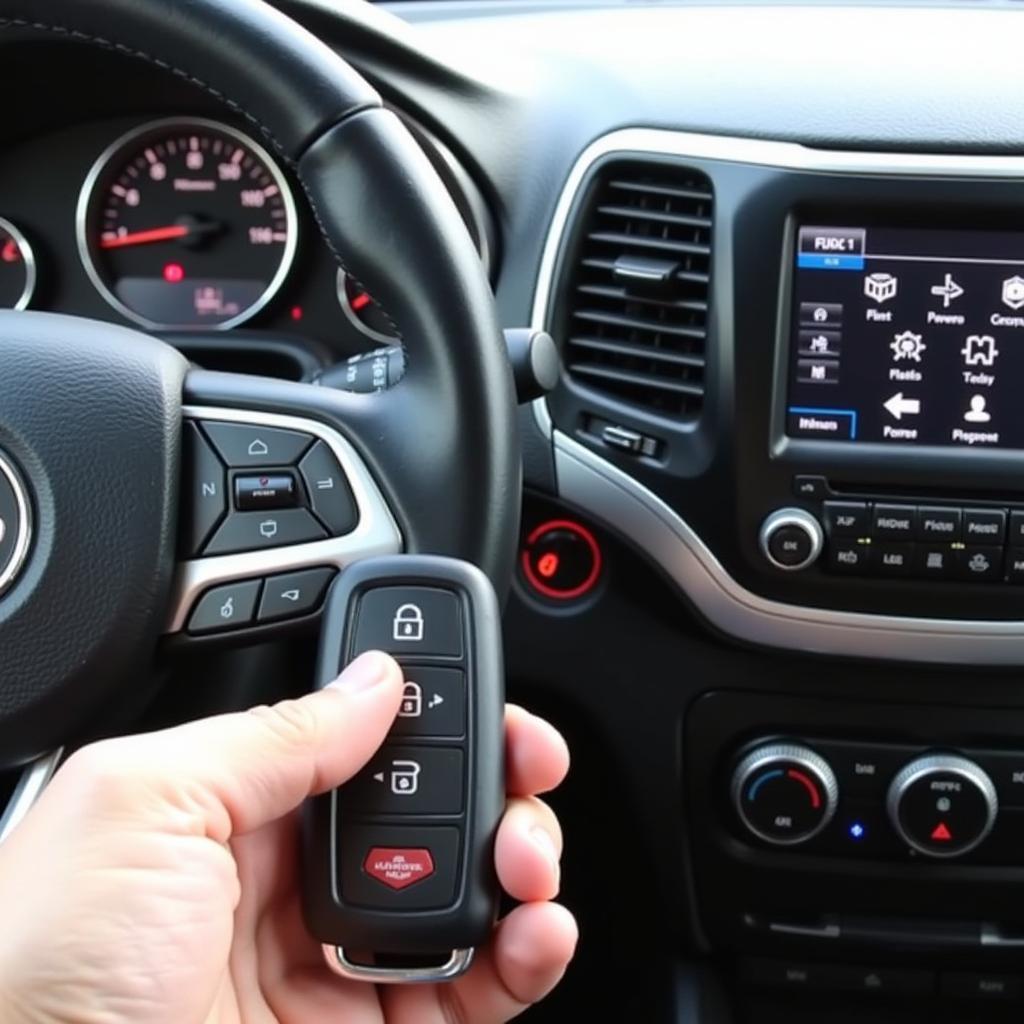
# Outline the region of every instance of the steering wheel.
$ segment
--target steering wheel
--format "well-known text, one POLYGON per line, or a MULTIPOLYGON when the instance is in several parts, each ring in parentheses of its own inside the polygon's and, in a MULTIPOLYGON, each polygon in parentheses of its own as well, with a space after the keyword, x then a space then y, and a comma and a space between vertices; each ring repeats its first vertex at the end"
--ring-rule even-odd
MULTIPOLYGON (((10 766, 35 758, 83 733, 154 678, 163 637, 188 633, 204 599, 229 627, 240 606, 235 594, 253 594, 267 579, 318 567, 338 570, 362 557, 405 550, 459 556, 484 568, 500 591, 511 580, 521 486, 512 378, 488 282, 461 218, 423 152, 366 81, 316 37, 260 0, 0 0, 0 25, 83 41, 102 51, 118 51, 187 79, 241 114, 300 183, 326 242, 348 271, 393 313, 407 345, 407 374, 396 388, 374 395, 351 395, 326 388, 194 369, 174 348, 137 331, 72 317, 26 312, 0 314, 0 763, 10 766), (323 517, 317 538, 245 519, 231 543, 196 542, 195 518, 207 529, 210 502, 222 502, 236 472, 298 462, 314 449, 352 507, 348 521, 323 517), (183 457, 183 437, 193 445, 191 457, 183 457)), ((227 504, 220 508, 220 522, 236 514, 227 504)))

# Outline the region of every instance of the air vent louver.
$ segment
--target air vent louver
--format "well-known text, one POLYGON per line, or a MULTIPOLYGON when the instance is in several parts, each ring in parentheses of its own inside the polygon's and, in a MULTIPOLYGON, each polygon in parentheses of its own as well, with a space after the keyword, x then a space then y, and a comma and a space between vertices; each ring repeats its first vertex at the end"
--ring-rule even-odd
POLYGON ((694 420, 703 404, 713 205, 712 186, 705 174, 665 164, 632 162, 608 163, 601 171, 578 226, 575 253, 569 257, 558 317, 566 371, 580 383, 620 400, 674 418, 694 420))

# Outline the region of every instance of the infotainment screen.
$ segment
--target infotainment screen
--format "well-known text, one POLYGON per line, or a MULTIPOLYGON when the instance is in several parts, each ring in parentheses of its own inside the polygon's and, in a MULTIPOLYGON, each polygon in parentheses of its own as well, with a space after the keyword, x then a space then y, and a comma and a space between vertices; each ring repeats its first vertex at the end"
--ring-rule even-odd
POLYGON ((838 226, 802 226, 797 233, 791 327, 786 432, 791 437, 842 442, 1024 449, 1024 233, 838 226))

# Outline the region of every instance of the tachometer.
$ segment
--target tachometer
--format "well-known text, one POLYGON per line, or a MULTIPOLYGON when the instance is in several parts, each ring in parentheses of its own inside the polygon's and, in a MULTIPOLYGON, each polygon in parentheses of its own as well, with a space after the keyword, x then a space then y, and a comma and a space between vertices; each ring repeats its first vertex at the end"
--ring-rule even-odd
POLYGON ((0 309, 25 310, 31 301, 36 286, 36 264, 32 248, 24 235, 15 225, 5 218, 0 217, 0 309))
POLYGON ((268 304, 283 284, 293 262, 297 241, 296 207, 286 179, 265 150, 247 136, 228 126, 199 118, 159 121, 136 129, 119 139, 100 157, 84 185, 78 205, 77 224, 79 250, 89 276, 105 299, 126 317, 150 329, 229 329, 248 320, 268 304))

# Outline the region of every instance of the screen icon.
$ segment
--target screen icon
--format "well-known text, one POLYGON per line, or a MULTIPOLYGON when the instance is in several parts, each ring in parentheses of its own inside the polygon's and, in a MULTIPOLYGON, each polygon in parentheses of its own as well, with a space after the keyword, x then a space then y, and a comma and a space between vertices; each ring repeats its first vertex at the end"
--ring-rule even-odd
POLYGON ((893 275, 886 273, 878 272, 866 276, 864 290, 867 297, 879 303, 883 303, 892 299, 896 296, 898 288, 898 279, 893 275))
POLYGON ((895 362, 908 361, 921 362, 923 353, 928 347, 923 341, 921 336, 908 330, 896 335, 890 347, 893 352, 893 357, 895 362))
POLYGON ((992 367, 999 352, 995 347, 996 343, 994 337, 987 335, 970 335, 966 340, 965 346, 961 351, 967 366, 977 366, 992 367))
POLYGON ((930 290, 932 295, 942 299, 944 308, 948 309, 952 302, 961 297, 964 293, 964 289, 955 281, 950 273, 946 273, 943 284, 934 286, 930 290))
POLYGON ((918 415, 921 410, 921 405, 920 400, 904 397, 903 393, 899 392, 884 403, 884 408, 897 420, 901 420, 904 415, 918 415))
POLYGON ((838 358, 841 350, 841 332, 837 330, 800 330, 798 339, 800 356, 838 358))
POLYGON ((1002 289, 1002 300, 1010 309, 1017 310, 1024 308, 1024 278, 1018 276, 1014 276, 1004 281, 1002 289))
POLYGON ((987 402, 984 396, 977 394, 970 399, 970 403, 968 411, 964 415, 964 421, 971 423, 987 423, 991 421, 991 415, 986 408, 987 402))
POLYGON ((835 328, 841 325, 843 317, 843 304, 824 302, 801 302, 799 309, 799 314, 801 325, 806 327, 823 328, 835 328))

